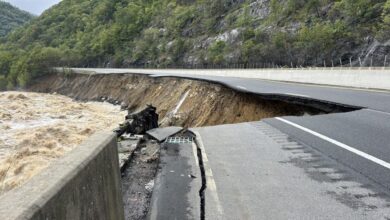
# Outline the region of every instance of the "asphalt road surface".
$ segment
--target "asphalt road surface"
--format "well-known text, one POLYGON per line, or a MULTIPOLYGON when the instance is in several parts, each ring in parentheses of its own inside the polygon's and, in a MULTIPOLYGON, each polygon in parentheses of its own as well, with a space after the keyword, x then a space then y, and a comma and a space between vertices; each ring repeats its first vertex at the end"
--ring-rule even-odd
MULTIPOLYGON (((287 117, 268 119, 263 122, 200 128, 195 130, 202 140, 208 173, 214 175, 208 175, 205 212, 207 219, 390 219, 390 92, 364 90, 278 82, 251 79, 209 76, 171 75, 159 74, 150 77, 180 77, 204 80, 221 84, 242 92, 253 93, 268 97, 291 98, 308 101, 338 104, 344 106, 351 106, 359 110, 343 113, 298 117, 287 117)), ((100 69, 94 69, 98 74, 100 69)))
POLYGON ((390 217, 390 210, 388 198, 370 185, 371 181, 359 173, 335 162, 322 153, 293 140, 287 135, 263 122, 226 125, 193 129, 200 137, 204 150, 203 156, 207 158, 206 170, 211 170, 207 180, 208 186, 206 193, 206 219, 345 219, 385 219, 390 217))

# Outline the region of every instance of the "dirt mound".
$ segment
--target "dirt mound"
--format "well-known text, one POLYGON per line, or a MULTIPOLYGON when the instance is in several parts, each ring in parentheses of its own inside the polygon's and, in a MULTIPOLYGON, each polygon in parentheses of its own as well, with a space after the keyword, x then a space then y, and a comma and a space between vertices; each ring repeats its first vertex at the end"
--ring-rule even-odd
POLYGON ((114 128, 119 123, 123 121, 125 112, 120 112, 119 108, 107 103, 99 103, 95 102, 85 103, 78 103, 67 97, 59 95, 42 94, 34 93, 4 92, 0 94, 0 194, 22 184, 48 166, 52 161, 70 151, 95 132, 99 130, 114 128))

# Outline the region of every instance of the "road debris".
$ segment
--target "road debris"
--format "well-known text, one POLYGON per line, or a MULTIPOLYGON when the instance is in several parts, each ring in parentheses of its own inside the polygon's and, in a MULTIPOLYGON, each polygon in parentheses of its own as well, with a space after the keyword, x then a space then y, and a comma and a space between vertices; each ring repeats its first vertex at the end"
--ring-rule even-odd
POLYGON ((119 129, 115 130, 118 136, 118 137, 125 133, 130 134, 128 133, 135 134, 145 134, 146 131, 156 128, 158 128, 158 120, 159 116, 156 112, 157 109, 151 105, 148 105, 146 108, 139 112, 133 113, 129 111, 127 116, 125 117, 126 121, 124 123, 120 124, 119 129))
POLYGON ((125 220, 141 219, 145 219, 149 209, 151 199, 155 181, 155 177, 158 169, 160 152, 160 145, 154 141, 145 139, 142 139, 139 147, 134 151, 132 156, 122 174, 122 189, 125 214, 125 220))
POLYGON ((145 189, 150 192, 152 192, 154 187, 154 180, 151 180, 150 182, 145 185, 145 189))

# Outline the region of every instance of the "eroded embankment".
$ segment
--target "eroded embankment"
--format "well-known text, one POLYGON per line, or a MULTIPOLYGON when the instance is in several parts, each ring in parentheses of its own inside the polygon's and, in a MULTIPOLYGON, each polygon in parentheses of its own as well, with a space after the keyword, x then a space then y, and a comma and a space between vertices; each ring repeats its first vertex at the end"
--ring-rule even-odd
POLYGON ((256 95, 241 93, 223 86, 200 81, 174 78, 155 78, 144 75, 124 74, 100 75, 92 75, 74 74, 66 76, 62 74, 53 74, 40 79, 28 89, 32 91, 51 93, 55 92, 81 100, 97 100, 108 99, 112 101, 124 104, 132 111, 138 110, 149 104, 156 106, 160 115, 160 122, 163 126, 172 125, 187 127, 193 127, 242 122, 253 121, 271 117, 291 115, 317 114, 322 111, 313 108, 300 105, 286 103, 282 101, 266 100, 256 95))

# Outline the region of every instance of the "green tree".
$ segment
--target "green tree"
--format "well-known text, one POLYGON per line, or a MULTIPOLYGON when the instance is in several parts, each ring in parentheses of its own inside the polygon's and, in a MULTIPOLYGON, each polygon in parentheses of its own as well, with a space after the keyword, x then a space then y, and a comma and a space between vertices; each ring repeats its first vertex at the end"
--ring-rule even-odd
POLYGON ((223 41, 216 41, 209 47, 208 52, 208 60, 215 64, 221 64, 224 60, 224 54, 226 47, 226 43, 223 41))
POLYGON ((256 58, 257 53, 256 49, 256 45, 254 41, 252 40, 248 40, 243 43, 243 44, 241 52, 241 57, 242 61, 246 62, 247 63, 253 62, 257 57, 256 58))
POLYGON ((4 75, 0 75, 0 91, 2 91, 6 89, 7 87, 7 80, 5 76, 4 75))
POLYGON ((381 30, 378 35, 381 40, 388 40, 388 36, 390 35, 390 0, 387 0, 383 8, 383 11, 381 16, 382 18, 381 30))
POLYGON ((297 40, 295 43, 295 45, 299 51, 305 55, 307 59, 330 59, 331 54, 336 48, 337 43, 340 39, 344 38, 343 34, 345 30, 344 22, 338 21, 334 24, 322 23, 318 23, 311 27, 304 27, 299 31, 297 40))
POLYGON ((242 4, 243 9, 243 13, 240 15, 238 17, 236 21, 236 26, 239 27, 246 27, 251 25, 253 21, 253 19, 251 15, 250 14, 250 6, 248 4, 244 4, 243 6, 242 4))
POLYGON ((12 66, 12 60, 13 62, 14 58, 11 52, 5 51, 0 51, 0 75, 7 76, 10 70, 11 64, 12 66))

